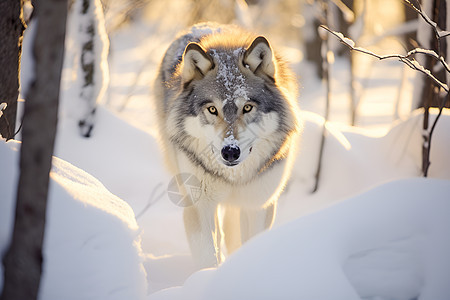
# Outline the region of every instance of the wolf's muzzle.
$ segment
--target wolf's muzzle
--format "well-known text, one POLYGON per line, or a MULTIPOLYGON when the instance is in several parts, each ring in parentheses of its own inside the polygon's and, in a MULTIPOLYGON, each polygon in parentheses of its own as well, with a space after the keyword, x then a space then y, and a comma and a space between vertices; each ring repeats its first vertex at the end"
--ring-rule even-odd
POLYGON ((224 146, 221 151, 222 158, 227 162, 228 162, 230 166, 237 164, 238 163, 234 163, 240 156, 240 149, 238 146, 234 145, 230 146, 231 145, 226 145, 228 146, 224 146))

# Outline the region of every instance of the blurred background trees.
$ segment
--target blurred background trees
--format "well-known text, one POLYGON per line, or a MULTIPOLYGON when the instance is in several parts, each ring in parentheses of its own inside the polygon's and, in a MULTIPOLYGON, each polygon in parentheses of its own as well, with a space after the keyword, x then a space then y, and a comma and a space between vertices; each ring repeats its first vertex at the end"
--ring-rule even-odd
MULTIPOLYGON (((430 26, 424 22, 410 4, 426 12, 441 31, 447 29, 447 8, 445 0, 305 0, 301 1, 287 0, 238 0, 188 1, 174 0, 162 2, 153 0, 113 1, 104 0, 107 28, 110 34, 131 22, 143 22, 150 24, 149 35, 156 34, 167 37, 166 43, 181 30, 197 22, 208 21, 223 23, 235 23, 267 36, 283 56, 294 65, 299 76, 301 91, 308 89, 308 77, 323 79, 325 92, 322 107, 316 111, 327 120, 332 117, 336 106, 333 102, 334 91, 346 86, 348 97, 344 108, 341 101, 339 110, 347 109, 348 125, 363 126, 365 117, 360 114, 376 114, 381 107, 389 107, 392 121, 408 117, 415 108, 424 107, 423 131, 429 130, 429 107, 440 107, 449 105, 445 94, 420 72, 412 75, 406 66, 397 68, 402 71, 398 76, 398 89, 391 95, 387 95, 376 108, 374 102, 369 105, 364 102, 366 87, 376 85, 390 78, 390 74, 374 74, 376 60, 363 54, 351 52, 341 46, 337 39, 328 40, 327 35, 319 34, 318 28, 319 24, 326 24, 330 29, 341 32, 346 36, 352 38, 358 45, 382 55, 396 53, 404 54, 417 47, 433 50, 445 59, 447 51, 446 42, 444 37, 437 42, 430 26), (337 59, 347 65, 348 74, 342 78, 336 78, 334 74, 334 63, 337 59), (406 94, 404 88, 406 84, 414 86, 412 95, 406 94)), ((417 60, 443 82, 447 82, 446 73, 438 62, 430 57, 418 55, 417 60)), ((424 153, 429 142, 424 134, 424 153)), ((426 173, 424 161, 423 173, 426 173)))
MULTIPOLYGON (((417 18, 417 14, 402 0, 305 0, 301 1, 289 0, 215 0, 211 1, 199 0, 184 1, 180 0, 159 1, 153 0, 122 0, 116 1, 102 0, 108 34, 114 34, 117 30, 131 22, 144 22, 151 25, 151 34, 157 32, 162 36, 172 37, 182 30, 198 22, 211 21, 222 23, 236 23, 249 29, 267 35, 274 45, 281 45, 283 55, 295 63, 301 60, 311 63, 314 67, 316 73, 309 75, 322 77, 322 57, 320 49, 321 39, 317 29, 320 24, 326 24, 332 29, 343 33, 365 47, 376 50, 382 54, 390 52, 404 52, 420 45, 425 48, 429 43, 425 44, 417 39, 417 31, 423 31, 422 21, 417 18), (328 8, 328 12, 324 15, 324 3, 328 8)), ((352 79, 349 87, 352 91, 350 105, 353 106, 349 123, 353 125, 357 124, 357 112, 362 85, 361 75, 370 73, 370 64, 364 56, 350 54, 340 46, 338 41, 331 41, 330 48, 334 55, 347 56, 349 60, 352 79), (356 71, 360 76, 354 76, 356 71)), ((423 0, 421 5, 433 12, 433 18, 440 21, 439 27, 445 30, 446 8, 444 0, 423 0)), ((424 94, 417 92, 410 110, 423 106, 424 100, 430 92, 423 91, 424 94)), ((441 42, 442 51, 446 52, 445 43, 441 42)), ((418 0, 412 0, 413 4, 419 4, 418 0)))

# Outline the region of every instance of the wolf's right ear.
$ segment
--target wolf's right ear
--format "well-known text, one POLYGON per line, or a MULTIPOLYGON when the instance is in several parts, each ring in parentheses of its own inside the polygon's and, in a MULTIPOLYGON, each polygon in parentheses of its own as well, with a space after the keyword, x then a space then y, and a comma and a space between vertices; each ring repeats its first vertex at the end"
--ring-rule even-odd
POLYGON ((200 79, 204 77, 208 71, 212 68, 213 64, 213 60, 199 44, 192 42, 186 46, 183 57, 182 80, 184 84, 195 79, 200 79))

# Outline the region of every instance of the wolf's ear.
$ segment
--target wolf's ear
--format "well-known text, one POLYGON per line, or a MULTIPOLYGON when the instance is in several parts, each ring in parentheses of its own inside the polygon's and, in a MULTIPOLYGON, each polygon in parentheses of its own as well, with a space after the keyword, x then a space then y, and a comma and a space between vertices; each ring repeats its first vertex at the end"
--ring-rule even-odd
POLYGON ((247 49, 244 55, 244 59, 243 60, 244 64, 248 65, 251 71, 258 75, 262 72, 263 74, 269 76, 270 80, 274 80, 275 70, 274 59, 273 55, 272 50, 266 38, 262 36, 258 36, 247 49))
POLYGON ((213 64, 213 60, 199 44, 191 42, 186 47, 183 56, 182 81, 185 83, 189 82, 195 79, 199 79, 203 78, 208 71, 212 68, 213 64))

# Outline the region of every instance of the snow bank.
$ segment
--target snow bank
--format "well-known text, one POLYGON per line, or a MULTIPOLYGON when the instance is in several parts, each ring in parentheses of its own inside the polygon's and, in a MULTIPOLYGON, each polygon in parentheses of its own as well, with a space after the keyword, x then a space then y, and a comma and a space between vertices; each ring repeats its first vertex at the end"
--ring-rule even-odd
POLYGON ((149 299, 313 299, 416 299, 450 299, 450 287, 447 281, 450 276, 450 209, 450 181, 422 179, 409 179, 391 182, 313 214, 295 220, 257 237, 246 244, 217 269, 193 275, 182 288, 169 289, 153 294, 149 299))
MULTIPOLYGON (((132 209, 123 201, 109 192, 100 182, 85 172, 62 160, 54 158, 51 176, 45 240, 44 245, 44 270, 40 292, 40 299, 142 299, 146 292, 146 274, 143 267, 139 231, 132 209)), ((2 201, 0 201, 0 251, 2 255, 6 249, 12 228, 17 174, 18 152, 9 148, 18 148, 18 144, 0 142, 0 157, 2 157, 2 167, 0 171, 0 182, 2 182, 2 201)))
MULTIPOLYGON (((314 180, 317 164, 323 120, 319 115, 309 112, 302 112, 302 118, 305 122, 300 153, 295 165, 290 183, 281 198, 279 209, 277 215, 276 224, 284 223, 307 213, 313 212, 387 182, 402 179, 421 176, 422 124, 423 116, 418 109, 409 119, 399 122, 385 135, 381 137, 368 136, 367 131, 356 128, 346 127, 338 127, 331 123, 327 123, 328 134, 325 144, 322 167, 318 192, 311 194, 314 184, 314 180)), ((431 164, 428 177, 450 180, 450 161, 447 157, 450 146, 450 137, 448 133, 450 126, 450 110, 445 110, 435 129, 431 147, 431 164)), ((437 110, 433 110, 430 122, 436 117, 437 110)))

